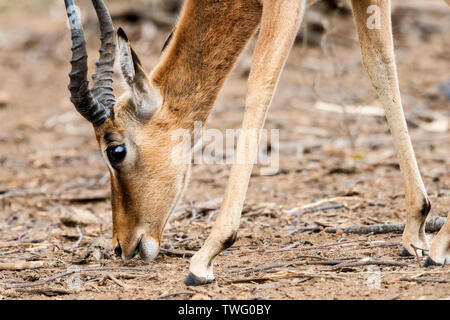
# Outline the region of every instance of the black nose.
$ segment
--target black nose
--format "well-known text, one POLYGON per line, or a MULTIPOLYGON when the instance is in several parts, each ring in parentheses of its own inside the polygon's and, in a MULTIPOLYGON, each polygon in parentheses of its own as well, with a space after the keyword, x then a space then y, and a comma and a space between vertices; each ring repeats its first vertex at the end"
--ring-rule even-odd
POLYGON ((120 244, 117 244, 117 245, 114 250, 115 254, 120 257, 121 257, 122 253, 122 248, 121 250, 120 244))

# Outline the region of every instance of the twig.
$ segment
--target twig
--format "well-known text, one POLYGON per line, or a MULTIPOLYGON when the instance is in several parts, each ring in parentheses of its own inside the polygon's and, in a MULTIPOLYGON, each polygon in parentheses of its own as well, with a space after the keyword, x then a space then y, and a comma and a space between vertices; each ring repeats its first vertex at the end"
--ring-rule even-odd
POLYGON ((425 251, 429 251, 421 248, 419 248, 417 247, 411 243, 412 244, 410 244, 414 251, 417 263, 420 268, 421 266, 421 262, 419 257, 418 250, 422 250, 423 253, 425 253, 425 251))
POLYGON ((295 285, 308 281, 314 278, 312 277, 308 277, 304 278, 295 283, 295 285))
MULTIPOLYGON (((339 230, 343 230, 347 234, 367 234, 372 233, 376 234, 385 233, 399 233, 403 232, 406 223, 401 223, 399 224, 379 224, 364 226, 356 226, 344 228, 345 229, 330 227, 325 229, 325 232, 330 233, 335 233, 339 230)), ((435 232, 439 231, 447 219, 443 217, 431 217, 426 223, 425 228, 427 232, 435 232)))
POLYGON ((349 267, 353 267, 370 265, 387 266, 399 266, 406 267, 410 266, 410 264, 403 262, 392 261, 382 260, 377 260, 370 259, 366 260, 363 260, 351 262, 346 262, 338 264, 333 267, 334 270, 337 269, 349 267))
MULTIPOLYGON (((332 207, 326 208, 329 206, 322 207, 318 207, 319 205, 336 202, 338 201, 349 200, 361 200, 361 198, 360 197, 350 196, 346 197, 338 196, 340 197, 335 197, 327 199, 323 199, 312 203, 307 204, 297 208, 295 208, 288 210, 283 210, 283 212, 289 215, 301 213, 306 213, 329 209, 333 209, 336 207, 332 207), (312 211, 308 211, 309 209, 314 210, 312 211)), ((345 207, 345 205, 343 204, 338 204, 340 209, 340 207, 345 207)))
MULTIPOLYGON (((346 245, 359 242, 359 241, 352 240, 350 241, 345 241, 328 244, 327 245, 315 246, 306 247, 294 248, 284 249, 270 250, 264 251, 267 253, 277 252, 290 251, 304 251, 311 250, 322 249, 331 247, 336 246, 346 245)), ((259 251, 253 251, 256 253, 259 251)), ((251 253, 251 250, 250 252, 247 253, 251 253)))
POLYGON ((9 254, 16 253, 21 251, 21 249, 15 249, 11 250, 2 252, 0 252, 0 256, 9 254))
POLYGON ((171 256, 192 257, 195 253, 195 251, 186 250, 168 249, 163 249, 163 248, 159 251, 161 251, 161 253, 171 256))
POLYGON ((116 284, 125 289, 128 287, 123 283, 117 279, 113 276, 111 275, 107 275, 107 278, 114 282, 116 284))
POLYGON ((301 242, 297 241, 281 249, 282 250, 286 250, 286 251, 293 248, 298 246, 300 243, 301 242))
POLYGON ((283 211, 289 215, 311 213, 320 211, 324 211, 333 209, 337 209, 345 207, 345 205, 343 204, 329 204, 331 205, 326 205, 317 207, 301 209, 300 208, 296 208, 289 210, 288 210, 283 211))
POLYGON ((314 222, 315 224, 325 228, 330 227, 331 227, 331 226, 324 223, 320 221, 316 220, 314 220, 314 222))
POLYGON ((71 274, 84 272, 107 271, 146 271, 155 272, 155 269, 146 268, 124 267, 101 267, 97 268, 78 268, 69 270, 41 280, 35 282, 25 283, 16 283, 10 284, 5 286, 6 289, 15 288, 21 288, 38 286, 44 284, 71 274))
POLYGON ((273 280, 293 278, 298 278, 298 277, 310 279, 311 278, 324 278, 343 279, 335 276, 325 275, 320 275, 301 272, 297 271, 289 270, 282 270, 275 273, 268 274, 258 277, 245 278, 241 278, 229 280, 229 279, 224 281, 229 284, 234 283, 258 282, 263 282, 273 280))
POLYGON ((399 279, 401 280, 399 281, 415 282, 419 284, 421 284, 422 282, 426 282, 443 283, 450 283, 450 281, 448 280, 432 278, 417 278, 407 277, 403 277, 399 279))
POLYGON ((83 238, 83 235, 81 230, 79 226, 77 224, 76 229, 79 235, 79 238, 78 239, 72 248, 73 249, 78 247, 81 242, 83 238))
MULTIPOLYGON (((248 273, 262 271, 266 271, 272 269, 283 267, 293 266, 308 265, 337 265, 342 264, 344 259, 330 259, 319 257, 323 260, 315 261, 302 261, 290 262, 274 263, 258 266, 253 268, 251 267, 247 268, 230 270, 232 272, 238 271, 241 273, 248 273)), ((316 258, 318 257, 312 256, 304 256, 310 258, 316 258)))
POLYGON ((31 189, 27 189, 23 190, 19 189, 9 191, 2 194, 0 194, 0 200, 8 198, 20 197, 24 197, 38 195, 45 195, 49 192, 47 192, 47 188, 40 188, 36 189, 35 188, 31 189))
POLYGON ((171 297, 174 297, 180 295, 189 295, 191 296, 195 294, 195 292, 191 291, 178 291, 180 292, 175 292, 171 293, 163 294, 156 297, 153 299, 159 300, 171 297))
POLYGON ((0 263, 0 270, 9 270, 11 271, 18 270, 33 269, 45 267, 49 266, 48 262, 44 261, 14 261, 16 262, 0 263))
POLYGON ((287 233, 286 235, 291 236, 289 235, 294 235, 300 232, 306 232, 311 231, 313 232, 322 231, 324 228, 320 226, 317 226, 313 225, 315 226, 304 227, 296 228, 287 233))
POLYGON ((36 294, 42 294, 48 296, 53 296, 70 294, 74 293, 73 291, 60 288, 39 288, 28 290, 19 288, 18 287, 19 291, 24 292, 36 294))

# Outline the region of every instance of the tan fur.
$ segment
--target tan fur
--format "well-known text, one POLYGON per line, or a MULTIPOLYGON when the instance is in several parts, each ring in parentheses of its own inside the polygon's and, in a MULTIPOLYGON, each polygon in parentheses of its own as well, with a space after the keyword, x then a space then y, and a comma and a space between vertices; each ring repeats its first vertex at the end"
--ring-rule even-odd
POLYGON ((429 200, 419 171, 410 139, 402 106, 397 76, 394 53, 390 17, 390 2, 383 0, 354 0, 352 3, 360 41, 363 55, 363 61, 375 88, 385 109, 387 120, 392 134, 397 155, 404 181, 405 193, 408 215, 403 240, 406 249, 413 255, 414 251, 411 245, 421 248, 428 249, 428 245, 426 240, 424 226, 429 209, 429 200), (381 29, 370 29, 366 27, 367 16, 366 9, 370 5, 376 5, 380 8, 381 24, 381 29))
POLYGON ((163 109, 159 117, 163 122, 169 119, 178 127, 190 128, 195 120, 200 121, 206 121, 220 88, 242 49, 259 24, 261 13, 261 7, 258 0, 220 1, 197 0, 193 1, 185 1, 183 12, 172 39, 162 57, 162 61, 152 74, 152 83, 160 89, 164 100, 163 109))
POLYGON ((445 223, 441 229, 433 240, 432 244, 431 244, 429 257, 436 263, 443 264, 450 264, 450 219, 448 216, 445 223))
MULTIPOLYGON (((259 135, 259 129, 263 127, 267 111, 270 105, 280 74, 292 45, 303 14, 305 2, 297 0, 265 0, 264 5, 260 32, 255 49, 252 66, 249 78, 245 112, 242 126, 242 130, 253 130, 259 135)), ((213 258, 224 249, 229 240, 234 238, 238 228, 242 209, 253 165, 249 162, 241 163, 237 161, 238 155, 245 154, 245 159, 251 159, 256 152, 258 146, 250 143, 241 135, 239 139, 234 163, 232 167, 221 208, 215 224, 210 235, 201 249, 193 256, 190 266, 190 273, 195 276, 196 282, 190 284, 208 283, 214 279, 212 264, 213 258)))
MULTIPOLYGON (((262 127, 281 73, 307 5, 316 1, 292 0, 236 0, 230 1, 186 0, 172 39, 162 56, 159 64, 147 79, 138 60, 134 58, 136 78, 126 75, 131 89, 117 101, 114 116, 94 130, 103 155, 108 145, 126 144, 128 152, 126 159, 117 170, 110 166, 113 216, 113 243, 121 245, 123 258, 130 258, 140 240, 153 237, 159 244, 163 230, 169 216, 182 194, 188 180, 189 165, 172 163, 170 156, 176 141, 172 141, 171 133, 179 128, 189 129, 192 136, 194 121, 206 121, 223 82, 246 43, 261 22, 248 85, 245 113, 242 128, 258 132, 262 127), (150 116, 142 117, 134 86, 136 82, 153 93, 150 116)), ((385 109, 403 175, 408 213, 403 242, 409 253, 413 250, 411 244, 428 250, 423 226, 429 209, 429 202, 415 159, 402 108, 394 56, 390 17, 390 2, 383 0, 353 0, 352 3, 362 51, 364 64, 385 109), (382 28, 378 30, 366 29, 367 7, 372 3, 380 8, 382 28)), ((252 169, 252 164, 234 162, 220 212, 210 235, 203 246, 191 260, 189 284, 205 283, 214 279, 212 264, 214 257, 234 241, 252 169)), ((432 245, 431 257, 444 264, 450 236, 450 224, 448 220, 432 245)), ((257 144, 252 144, 244 137, 240 137, 236 154, 251 159, 257 150, 257 144)), ((122 41, 122 50, 127 50, 122 41)))
POLYGON ((171 131, 182 128, 193 129, 194 121, 205 122, 226 76, 250 37, 255 31, 259 23, 262 9, 258 0, 221 1, 195 0, 186 2, 183 12, 171 42, 161 58, 161 62, 152 73, 150 81, 141 77, 140 81, 148 81, 150 86, 156 89, 161 96, 162 105, 157 108, 157 112, 145 123, 141 123, 136 115, 139 107, 134 105, 129 93, 125 93, 116 104, 114 117, 95 129, 97 138, 103 154, 109 144, 121 144, 126 140, 128 153, 125 162, 118 172, 110 167, 111 179, 113 219, 113 246, 120 244, 124 257, 130 257, 140 238, 151 237, 160 242, 163 230, 169 216, 181 194, 187 181, 189 165, 175 165, 170 159, 172 148, 178 141, 172 141, 171 131), (105 141, 106 135, 114 137, 113 141, 105 141), (227 37, 217 37, 218 33, 227 37))

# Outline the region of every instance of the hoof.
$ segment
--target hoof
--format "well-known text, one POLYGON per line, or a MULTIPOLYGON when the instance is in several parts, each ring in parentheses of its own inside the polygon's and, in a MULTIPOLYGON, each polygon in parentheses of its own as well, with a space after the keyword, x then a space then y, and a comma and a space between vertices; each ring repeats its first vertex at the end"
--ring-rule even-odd
POLYGON ((413 256, 412 254, 408 252, 404 247, 403 249, 400 253, 399 256, 404 257, 408 257, 413 256))
POLYGON ((435 266, 442 266, 442 264, 438 263, 431 259, 432 258, 428 256, 424 263, 424 267, 435 266))
POLYGON ((208 280, 207 278, 203 277, 199 277, 195 275, 191 272, 189 272, 188 276, 185 278, 184 283, 185 285, 190 286, 195 286, 207 284, 212 282, 214 280, 208 280))

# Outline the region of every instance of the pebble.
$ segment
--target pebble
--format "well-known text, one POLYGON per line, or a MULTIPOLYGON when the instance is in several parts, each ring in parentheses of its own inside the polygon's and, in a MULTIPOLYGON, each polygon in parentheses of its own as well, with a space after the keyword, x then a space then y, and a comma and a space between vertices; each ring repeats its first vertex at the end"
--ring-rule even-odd
POLYGON ((9 104, 10 100, 9 94, 3 91, 0 91, 0 109, 1 107, 5 107, 9 104))
POLYGON ((65 225, 71 227, 78 225, 88 225, 100 223, 98 219, 95 215, 90 212, 86 210, 75 208, 74 208, 70 211, 64 212, 62 218, 61 216, 60 221, 65 225))

